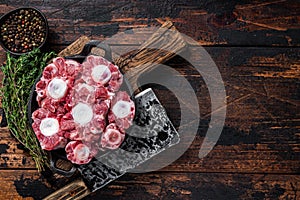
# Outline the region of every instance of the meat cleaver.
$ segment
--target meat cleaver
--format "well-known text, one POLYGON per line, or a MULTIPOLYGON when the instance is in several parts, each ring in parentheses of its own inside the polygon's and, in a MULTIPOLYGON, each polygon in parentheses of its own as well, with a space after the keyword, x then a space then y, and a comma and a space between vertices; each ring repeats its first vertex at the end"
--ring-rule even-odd
MULTIPOLYGON (((179 135, 169 119, 165 110, 159 101, 152 89, 149 88, 137 94, 134 98, 136 109, 134 124, 131 128, 127 130, 125 139, 119 149, 109 152, 94 159, 90 163, 83 165, 76 166, 82 177, 48 196, 44 198, 45 200, 76 199, 80 199, 112 182, 126 173, 140 166, 151 158, 179 142, 179 135)), ((153 68, 155 62, 162 63, 170 59, 175 55, 157 50, 151 49, 151 44, 155 43, 159 43, 163 49, 164 45, 169 45, 170 41, 177 41, 172 43, 176 52, 182 51, 186 46, 184 40, 178 35, 167 35, 165 29, 174 29, 172 22, 166 22, 159 30, 140 47, 138 51, 122 57, 115 61, 123 73, 133 68, 135 73, 128 80, 130 85, 136 84, 138 75, 153 68), (144 55, 150 52, 156 60, 147 60, 144 55)), ((138 88, 137 86, 132 88, 138 88)))
POLYGON ((77 180, 43 199, 45 200, 76 199, 80 199, 101 188, 142 164, 146 161, 163 151, 179 142, 179 135, 169 119, 164 108, 163 108, 155 94, 151 88, 149 88, 135 96, 136 110, 136 115, 134 124, 127 132, 126 137, 119 149, 110 152, 93 160, 89 163, 84 165, 79 165, 77 168, 81 174, 82 179, 77 180))

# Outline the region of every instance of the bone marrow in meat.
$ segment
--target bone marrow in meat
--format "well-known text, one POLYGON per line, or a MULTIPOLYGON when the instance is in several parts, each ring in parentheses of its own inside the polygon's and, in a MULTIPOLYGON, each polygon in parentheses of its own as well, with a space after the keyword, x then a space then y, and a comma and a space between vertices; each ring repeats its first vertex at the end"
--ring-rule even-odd
POLYGON ((60 57, 55 58, 52 63, 46 66, 39 81, 36 83, 37 101, 40 108, 31 114, 33 121, 32 127, 43 149, 47 150, 51 150, 59 148, 65 148, 68 159, 75 164, 86 164, 100 151, 105 151, 105 149, 117 149, 121 144, 125 137, 125 131, 132 123, 135 111, 134 103, 126 92, 119 90, 123 82, 123 76, 116 65, 99 56, 89 55, 86 60, 81 64, 73 60, 66 60, 60 57))

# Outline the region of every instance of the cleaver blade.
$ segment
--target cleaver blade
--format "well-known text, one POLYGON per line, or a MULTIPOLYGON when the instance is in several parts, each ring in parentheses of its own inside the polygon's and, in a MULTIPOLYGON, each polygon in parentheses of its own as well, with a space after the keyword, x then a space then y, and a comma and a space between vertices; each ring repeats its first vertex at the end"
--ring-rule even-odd
POLYGON ((152 89, 148 88, 135 96, 135 100, 136 112, 133 126, 126 131, 126 136, 121 146, 116 150, 111 151, 101 156, 97 157, 87 164, 78 166, 77 168, 81 175, 81 179, 73 182, 48 196, 44 198, 44 200, 71 199, 80 199, 91 193, 96 191, 130 171, 141 165, 145 162, 172 146, 180 142, 179 134, 169 119, 165 110, 152 89))

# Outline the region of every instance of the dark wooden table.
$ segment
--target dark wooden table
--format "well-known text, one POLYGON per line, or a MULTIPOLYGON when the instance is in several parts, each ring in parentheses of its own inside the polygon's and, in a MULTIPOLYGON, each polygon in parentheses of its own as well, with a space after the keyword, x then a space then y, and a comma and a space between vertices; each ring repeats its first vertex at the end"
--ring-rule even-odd
MULTIPOLYGON (((213 150, 203 159, 198 159, 198 153, 210 120, 211 112, 209 96, 203 80, 192 70, 173 64, 184 77, 188 79, 196 91, 201 111, 201 120, 196 138, 188 150, 177 160, 170 165, 158 171, 141 174, 127 174, 108 186, 85 198, 88 199, 296 199, 300 199, 300 134, 299 130, 300 42, 300 2, 295 0, 237 1, 232 0, 224 1, 213 0, 181 2, 177 1, 129 1, 125 0, 117 1, 78 0, 74 1, 63 0, 39 1, 35 0, 15 1, 1 0, 0 5, 0 15, 20 6, 34 6, 42 10, 48 19, 50 31, 48 48, 59 52, 82 35, 87 35, 93 39, 104 40, 118 33, 134 28, 154 26, 160 26, 162 21, 168 19, 174 22, 177 29, 195 40, 206 49, 218 67, 225 84, 227 99, 227 116, 221 136, 213 150), (201 88, 197 88, 197 83, 203 83, 201 88)), ((6 128, 0 128, 0 199, 40 199, 53 192, 72 180, 56 176, 51 178, 46 174, 37 173, 34 162, 20 144, 12 137, 6 128)), ((138 45, 149 36, 146 31, 135 34, 123 34, 119 41, 110 45, 114 48, 126 48, 138 45)), ((162 102, 166 108, 172 121, 176 124, 179 115, 174 109, 177 105, 174 99, 162 94, 158 91, 162 102)), ((0 63, 5 61, 5 52, 0 48, 0 63)))

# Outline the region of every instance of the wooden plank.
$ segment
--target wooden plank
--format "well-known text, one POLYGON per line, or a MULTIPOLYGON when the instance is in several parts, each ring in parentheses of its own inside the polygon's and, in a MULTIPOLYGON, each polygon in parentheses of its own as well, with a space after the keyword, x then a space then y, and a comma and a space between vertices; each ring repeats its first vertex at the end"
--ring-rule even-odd
POLYGON ((163 49, 168 49, 172 50, 177 53, 181 52, 186 51, 187 47, 187 43, 182 36, 177 32, 172 32, 177 30, 176 29, 171 21, 167 21, 144 43, 140 46, 138 50, 134 52, 130 52, 126 55, 123 56, 118 59, 114 60, 115 64, 118 65, 122 73, 126 74, 129 70, 131 75, 128 76, 128 80, 134 90, 138 89, 137 80, 140 75, 141 74, 152 71, 159 63, 162 64, 173 58, 176 54, 172 52, 163 49))
POLYGON ((27 169, 25 170, 20 169, 18 170, 0 170, 0 177, 1 175, 0 182, 1 188, 0 195, 0 199, 40 199, 50 193, 61 187, 65 184, 72 181, 76 177, 67 179, 60 176, 54 175, 50 172, 39 173, 37 170, 31 170, 27 169))
MULTIPOLYGON (((197 136, 187 152, 178 160, 160 171, 220 172, 261 173, 299 173, 300 155, 299 121, 297 110, 299 103, 297 92, 299 88, 299 82, 300 50, 296 48, 231 48, 211 47, 206 49, 217 65, 224 80, 227 96, 227 115, 224 129, 218 142, 213 151, 205 158, 199 159, 198 154, 209 123, 211 110, 209 93, 205 84, 199 73, 190 66, 183 66, 176 58, 167 64, 173 67, 187 79, 195 90, 198 98, 201 115, 201 119, 197 136)), ((17 142, 12 139, 8 131, 3 129, 0 135, 1 143, 0 168, 27 168, 31 169, 35 167, 33 162, 28 155, 24 153, 17 142)), ((180 114, 178 104, 174 95, 159 87, 154 87, 155 91, 166 109, 175 126, 179 126, 180 114)), ((113 46, 113 51, 124 52, 132 48, 127 46, 113 46)))
MULTIPOLYGON (((299 104, 299 70, 300 48, 268 48, 264 46, 285 47, 299 47, 300 42, 299 29, 299 15, 300 5, 298 1, 289 0, 239 1, 190 1, 186 2, 170 1, 148 1, 147 7, 143 1, 105 1, 101 2, 84 0, 71 2, 66 0, 41 1, 29 0, 26 1, 0 2, 0 15, 19 6, 34 6, 43 10, 49 20, 50 30, 49 49, 61 50, 82 35, 87 35, 94 39, 104 40, 118 33, 118 37, 109 40, 108 44, 113 44, 115 49, 127 51, 129 47, 137 46, 146 40, 152 32, 148 30, 136 30, 120 33, 126 30, 151 26, 160 26, 161 22, 167 18, 174 22, 179 31, 191 37, 202 45, 209 46, 224 46, 225 48, 214 47, 206 49, 215 61, 224 80, 227 94, 227 114, 225 126, 220 139, 214 149, 203 159, 198 159, 198 153, 209 124, 211 110, 209 94, 201 75, 191 67, 186 68, 175 61, 168 63, 183 75, 195 87, 201 113, 201 119, 197 136, 187 152, 179 159, 169 166, 154 173, 142 174, 128 174, 107 187, 86 198, 87 199, 238 199, 299 199, 300 191, 299 165, 300 161, 299 115, 297 111, 299 104), (231 46, 263 46, 263 48, 235 48, 231 46)), ((18 143, 10 135, 7 129, 0 129, 0 199, 40 199, 66 184, 69 180, 47 174, 42 177, 36 170, 33 162, 18 143)), ((161 87, 155 87, 155 90, 173 122, 178 126, 180 119, 176 98, 161 87)), ((0 47, 0 62, 6 61, 4 52, 0 47)), ((2 76, 0 71, 0 81, 2 76)))
POLYGON ((249 174, 245 175, 233 174, 224 174, 182 173, 163 173, 159 174, 155 173, 139 175, 141 174, 130 175, 123 177, 108 187, 96 192, 95 194, 85 199, 96 199, 96 198, 113 199, 179 199, 247 199, 297 199, 299 193, 299 176, 286 176, 280 177, 272 175, 265 175, 249 174), (115 187, 117 191, 114 190, 115 187))
MULTIPOLYGON (((256 137, 251 135, 247 138, 245 135, 237 136, 230 143, 241 140, 240 144, 234 144, 226 145, 227 139, 224 143, 224 137, 228 136, 232 138, 236 132, 231 133, 226 130, 221 137, 219 143, 209 155, 202 159, 197 158, 203 138, 197 137, 186 153, 178 160, 167 167, 160 170, 161 171, 179 171, 202 172, 229 172, 252 173, 256 172, 263 173, 297 173, 299 169, 299 159, 300 151, 299 144, 276 144, 276 137, 269 141, 270 144, 244 144, 242 140, 246 137, 245 143, 247 143, 249 139, 251 142, 251 137, 256 137)), ((32 169, 36 166, 29 155, 25 153, 1 153, 0 158, 0 167, 3 169, 12 169, 25 168, 32 169)), ((14 144, 9 143, 7 151, 10 151, 19 143, 15 142, 14 144)))
MULTIPOLYGON (((104 188, 99 190, 84 199, 105 199, 109 200, 116 199, 208 199, 297 199, 300 194, 300 175, 286 175, 258 174, 239 174, 207 173, 170 173, 127 174, 104 188)), ((51 182, 47 176, 41 176, 36 170, 0 170, 0 182, 1 188, 0 195, 0 199, 40 199, 52 193, 57 187, 61 187, 62 183, 57 184, 58 180, 51 182)))
POLYGON ((29 154, 19 142, 11 135, 8 129, 9 128, 0 128, 0 168, 12 168, 10 169, 18 168, 22 168, 35 169, 35 163, 32 158, 29 154))
MULTIPOLYGON (((191 37, 202 45, 210 46, 215 45, 270 46, 299 46, 300 37, 298 33, 299 31, 299 14, 300 6, 299 2, 291 0, 259 1, 250 2, 246 1, 239 2, 235 1, 229 1, 225 3, 215 0, 207 2, 189 1, 184 3, 176 1, 169 2, 152 0, 145 6, 143 2, 137 1, 130 2, 123 0, 116 2, 107 1, 101 2, 84 0, 72 2, 66 0, 60 1, 56 0, 52 1, 39 1, 30 0, 26 1, 18 1, 10 2, 9 6, 4 3, 0 3, 0 15, 14 8, 22 6, 34 6, 41 9, 46 15, 49 21, 50 29, 50 43, 61 44, 69 44, 81 35, 86 35, 90 36, 94 39, 103 39, 111 36, 117 33, 134 28, 139 28, 151 26, 160 26, 160 21, 167 18, 174 22, 179 31, 191 37)), ((129 33, 123 41, 124 44, 135 44, 140 39, 145 38, 145 33, 133 35, 129 33)))
MULTIPOLYGON (((227 114, 224 129, 218 142, 213 151, 206 157, 202 159, 197 158, 197 153, 200 149, 203 138, 209 125, 210 113, 212 112, 209 104, 210 100, 205 83, 197 71, 178 62, 174 62, 173 66, 178 68, 185 78, 189 80, 197 93, 201 115, 201 121, 199 126, 198 135, 189 149, 181 158, 163 170, 168 171, 196 171, 215 172, 224 170, 228 172, 260 172, 277 173, 284 172, 285 166, 289 166, 288 173, 299 172, 300 157, 299 116, 297 109, 299 105, 299 100, 297 96, 299 89, 299 69, 300 65, 299 60, 300 54, 299 49, 247 48, 206 48, 218 66, 224 81, 227 95, 227 114), (272 74, 272 76, 261 76, 265 74, 272 74)), ((169 116, 177 126, 180 118, 179 108, 176 104, 175 96, 163 90, 158 95, 162 103, 167 109, 169 116)), ((189 126, 194 125, 189 122, 189 126)))

